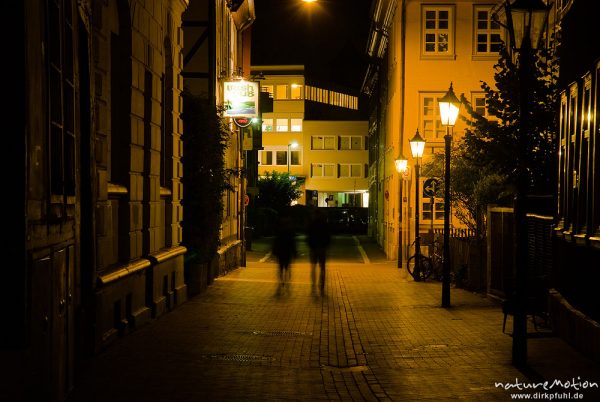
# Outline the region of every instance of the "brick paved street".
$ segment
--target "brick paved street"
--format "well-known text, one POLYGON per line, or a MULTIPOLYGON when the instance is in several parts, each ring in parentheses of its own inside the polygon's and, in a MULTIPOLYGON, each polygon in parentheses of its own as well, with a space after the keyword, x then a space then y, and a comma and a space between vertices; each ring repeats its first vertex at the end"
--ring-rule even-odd
MULTIPOLYGON (((509 391, 495 387, 493 382, 514 383, 516 378, 529 383, 540 379, 525 376, 511 366, 511 336, 502 333, 502 313, 496 302, 464 290, 452 289, 452 309, 440 309, 441 286, 438 282, 417 283, 409 279, 405 271, 395 268, 395 262, 384 262, 374 254, 371 263, 331 263, 328 269, 326 291, 322 296, 311 289, 309 266, 303 258, 292 266, 291 283, 283 290, 279 289, 275 264, 269 259, 259 262, 267 248, 258 244, 248 256, 248 265, 218 279, 203 293, 166 315, 120 340, 98 356, 71 397, 70 401, 124 401, 311 400, 478 401, 505 401, 511 399, 509 391)), ((539 357, 540 370, 546 379, 557 373, 600 382, 598 368, 580 357, 569 372, 557 370, 565 366, 560 356, 573 356, 570 348, 553 338, 530 340, 531 355, 539 357), (550 348, 558 354, 556 361, 547 361, 550 348)), ((590 391, 583 391, 586 400, 595 400, 590 391)))

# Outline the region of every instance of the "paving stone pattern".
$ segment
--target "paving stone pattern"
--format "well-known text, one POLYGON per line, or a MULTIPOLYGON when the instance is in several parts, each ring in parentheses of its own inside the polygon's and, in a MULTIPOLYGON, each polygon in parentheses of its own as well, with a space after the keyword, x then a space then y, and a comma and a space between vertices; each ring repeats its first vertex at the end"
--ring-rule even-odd
POLYGON ((511 365, 511 337, 501 332, 503 316, 496 303, 479 295, 458 289, 452 289, 452 309, 440 308, 441 286, 438 282, 418 283, 408 279, 405 271, 396 269, 394 263, 384 264, 332 263, 328 268, 326 288, 323 295, 311 287, 309 265, 301 262, 293 265, 291 282, 283 289, 278 286, 275 263, 248 262, 248 267, 239 269, 215 281, 206 292, 190 300, 172 312, 118 341, 95 359, 71 397, 70 401, 215 401, 240 400, 259 401, 282 400, 317 401, 322 400, 363 401, 510 401, 510 391, 496 388, 494 382, 530 381, 511 365))

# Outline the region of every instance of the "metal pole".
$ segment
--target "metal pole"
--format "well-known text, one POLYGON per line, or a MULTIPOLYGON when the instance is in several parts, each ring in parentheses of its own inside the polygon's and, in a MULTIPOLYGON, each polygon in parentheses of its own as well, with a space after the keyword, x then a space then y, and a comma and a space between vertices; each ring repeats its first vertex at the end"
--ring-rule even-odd
POLYGON ((451 143, 452 138, 449 126, 447 126, 447 132, 444 138, 445 140, 445 180, 444 203, 444 235, 443 258, 442 298, 442 307, 450 307, 450 248, 449 244, 450 234, 450 165, 451 143))
POLYGON ((401 228, 402 220, 402 186, 403 182, 402 177, 402 173, 399 173, 399 196, 398 219, 398 257, 397 268, 402 268, 402 232, 401 228))
POLYGON ((530 76, 531 48, 529 38, 526 34, 523 39, 519 59, 519 124, 517 149, 518 154, 517 163, 517 183, 516 195, 514 200, 515 246, 515 309, 513 327, 512 362, 517 367, 524 367, 527 363, 527 327, 526 312, 527 250, 527 228, 525 219, 526 211, 525 203, 527 188, 526 170, 524 164, 525 158, 524 154, 526 145, 525 136, 528 130, 529 107, 527 98, 529 89, 528 80, 530 76))
POLYGON ((240 128, 240 156, 241 162, 240 181, 241 179, 240 190, 241 195, 240 198, 240 228, 241 250, 241 258, 240 267, 246 267, 246 249, 245 226, 245 194, 246 196, 245 181, 246 159, 244 153, 243 146, 244 132, 244 128, 240 128))
POLYGON ((415 276, 415 281, 420 281, 420 257, 421 253, 420 248, 420 242, 419 219, 420 210, 419 201, 419 194, 420 188, 419 184, 420 180, 420 174, 419 157, 416 160, 415 172, 416 170, 416 186, 415 184, 416 192, 415 223, 415 266, 414 270, 415 276))

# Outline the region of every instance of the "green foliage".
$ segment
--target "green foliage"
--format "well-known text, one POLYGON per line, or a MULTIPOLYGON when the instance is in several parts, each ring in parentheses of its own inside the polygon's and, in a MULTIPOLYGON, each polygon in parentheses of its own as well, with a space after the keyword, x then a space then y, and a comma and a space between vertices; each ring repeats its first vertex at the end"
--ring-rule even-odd
POLYGON ((270 208, 280 213, 290 206, 292 201, 301 197, 300 187, 300 183, 294 180, 290 180, 289 173, 279 173, 274 171, 272 172, 266 172, 264 176, 259 178, 257 184, 259 192, 257 199, 257 207, 270 208))
POLYGON ((518 155, 526 155, 522 162, 528 175, 528 183, 531 193, 552 193, 555 187, 556 161, 556 146, 558 98, 557 84, 557 65, 552 48, 534 52, 530 60, 523 61, 530 64, 529 69, 531 73, 526 78, 525 87, 528 88, 526 96, 528 113, 523 119, 527 119, 528 131, 519 139, 520 84, 518 67, 512 60, 506 49, 502 48, 495 70, 495 89, 483 81, 481 87, 485 93, 487 110, 492 119, 477 114, 465 97, 461 94, 461 99, 468 114, 461 117, 468 123, 463 140, 464 154, 476 167, 489 169, 505 177, 507 190, 515 187, 518 155))
MULTIPOLYGON (((464 154, 464 150, 456 147, 452 150, 450 172, 451 177, 450 196, 452 212, 466 227, 474 230, 481 235, 485 234, 485 217, 487 205, 492 204, 509 204, 511 194, 506 191, 506 177, 487 167, 480 167, 475 165, 464 154)), ((433 160, 424 166, 423 175, 437 177, 440 182, 440 188, 445 188, 444 165, 444 154, 435 154, 433 160)), ((441 197, 442 193, 437 195, 441 197)))
MULTIPOLYGON (((463 139, 455 144, 451 158, 451 205, 455 216, 468 227, 476 230, 481 234, 485 233, 485 215, 488 204, 509 205, 514 193, 518 160, 517 156, 521 151, 517 147, 523 144, 526 157, 522 162, 528 175, 529 192, 546 194, 554 192, 556 168, 556 146, 558 95, 556 82, 558 65, 553 48, 536 51, 529 62, 532 73, 524 85, 529 88, 527 97, 529 113, 524 118, 528 119, 529 131, 519 144, 520 98, 519 69, 505 48, 501 50, 499 59, 495 67, 495 89, 483 81, 481 87, 485 93, 488 118, 477 113, 465 97, 461 95, 464 111, 461 117, 468 124, 463 139)), ((433 161, 424 167, 424 175, 437 176, 444 183, 444 154, 435 154, 433 161)))
POLYGON ((182 202, 184 206, 183 233, 183 243, 195 257, 196 261, 201 263, 209 262, 216 253, 220 243, 219 231, 222 223, 223 209, 223 193, 232 189, 229 183, 230 172, 225 169, 224 157, 227 143, 231 133, 219 110, 206 99, 183 91, 183 111, 182 118, 184 126, 184 133, 183 137, 184 153, 182 160, 184 171, 183 177, 184 195, 182 202))

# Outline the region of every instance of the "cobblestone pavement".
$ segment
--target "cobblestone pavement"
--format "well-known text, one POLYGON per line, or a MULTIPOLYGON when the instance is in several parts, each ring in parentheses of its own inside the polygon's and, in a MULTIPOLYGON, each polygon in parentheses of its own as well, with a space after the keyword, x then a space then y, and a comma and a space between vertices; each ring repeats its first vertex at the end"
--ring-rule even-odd
MULTIPOLYGON (((254 261, 250 258, 247 266, 216 280, 204 293, 190 300, 172 312, 118 341, 95 359, 71 397, 71 401, 169 401, 285 400, 316 401, 320 400, 367 401, 507 401, 515 391, 495 387, 495 382, 507 383, 540 381, 526 376, 511 365, 511 336, 502 333, 502 314, 496 303, 479 295, 458 289, 452 289, 452 309, 440 308, 441 286, 438 282, 418 283, 408 279, 405 270, 397 270, 394 262, 365 264, 333 262, 328 266, 325 294, 314 291, 310 281, 310 268, 306 262, 293 264, 291 281, 283 288, 278 285, 275 263, 254 261)), ((570 375, 600 382, 600 376, 584 378, 583 374, 598 374, 595 367, 585 362, 570 375)), ((546 356, 553 344, 532 346, 532 353, 546 356)), ((587 391, 581 391, 587 400, 597 400, 587 391)), ((546 361, 544 367, 551 367, 554 363, 546 361)))

